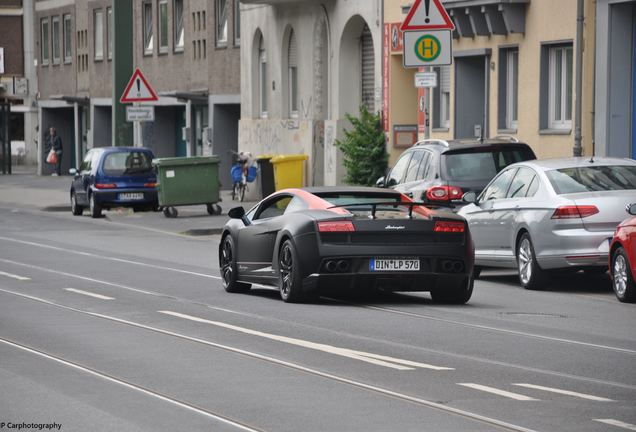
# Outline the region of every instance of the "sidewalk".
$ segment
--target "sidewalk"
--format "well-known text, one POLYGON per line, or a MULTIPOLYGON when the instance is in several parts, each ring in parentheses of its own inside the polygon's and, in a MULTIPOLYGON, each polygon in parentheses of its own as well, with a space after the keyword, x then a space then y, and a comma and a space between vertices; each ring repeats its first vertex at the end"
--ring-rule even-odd
MULTIPOLYGON (((38 176, 33 174, 28 170, 16 170, 13 175, 0 175, 0 207, 11 208, 18 208, 66 214, 71 218, 69 189, 72 180, 72 176, 38 176)), ((166 218, 163 213, 147 212, 134 213, 131 209, 114 209, 110 211, 104 211, 105 219, 117 222, 143 226, 166 231, 196 235, 210 235, 218 233, 228 220, 227 215, 228 210, 234 207, 242 206, 247 210, 257 203, 232 201, 230 191, 221 191, 221 200, 219 204, 223 210, 222 214, 218 216, 209 216, 204 205, 177 207, 179 214, 177 219, 166 218)), ((84 218, 89 216, 85 213, 84 218)))

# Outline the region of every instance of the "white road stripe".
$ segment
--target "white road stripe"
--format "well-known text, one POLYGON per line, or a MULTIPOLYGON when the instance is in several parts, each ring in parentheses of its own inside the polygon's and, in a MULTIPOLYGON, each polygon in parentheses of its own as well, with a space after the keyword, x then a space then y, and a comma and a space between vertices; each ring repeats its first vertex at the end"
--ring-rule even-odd
POLYGON ((110 297, 99 294, 94 293, 81 290, 72 288, 65 288, 65 291, 67 291, 83 295, 92 297, 103 300, 115 300, 115 298, 110 297))
POLYGON ((594 421, 621 428, 632 431, 636 431, 636 425, 630 424, 620 421, 612 419, 594 419, 594 421))
POLYGON ((473 383, 456 383, 459 385, 486 392, 509 398, 516 400, 523 401, 535 401, 539 400, 527 396, 498 389, 491 387, 473 383))
POLYGON ((23 281, 31 280, 30 278, 17 275, 5 272, 0 271, 0 276, 3 276, 18 280, 23 281))
POLYGON ((170 311, 157 311, 160 313, 197 322, 216 326, 239 332, 306 348, 326 352, 332 354, 346 357, 381 366, 403 371, 415 368, 431 369, 436 371, 449 370, 455 370, 452 368, 442 367, 370 353, 323 344, 282 336, 262 332, 241 327, 221 322, 209 320, 193 316, 170 311))
POLYGON ((565 390, 553 388, 530 384, 524 383, 517 383, 512 385, 518 386, 550 392, 560 394, 571 396, 594 401, 603 402, 611 402, 614 400, 606 398, 595 396, 587 394, 581 393, 565 390))
POLYGON ((193 412, 224 423, 242 430, 252 432, 258 432, 258 430, 245 426, 241 424, 190 405, 160 394, 118 379, 116 378, 76 364, 21 345, 16 344, 0 338, 0 342, 5 344, 56 362, 72 368, 89 374, 147 395, 172 404, 193 412))
POLYGON ((412 396, 347 378, 325 372, 275 358, 229 346, 220 344, 147 325, 111 316, 87 311, 64 305, 36 297, 0 288, 0 292, 2 292, 63 309, 94 317, 103 319, 162 334, 239 354, 321 377, 387 396, 407 401, 477 421, 518 432, 537 432, 534 430, 461 409, 451 407, 447 405, 412 396))

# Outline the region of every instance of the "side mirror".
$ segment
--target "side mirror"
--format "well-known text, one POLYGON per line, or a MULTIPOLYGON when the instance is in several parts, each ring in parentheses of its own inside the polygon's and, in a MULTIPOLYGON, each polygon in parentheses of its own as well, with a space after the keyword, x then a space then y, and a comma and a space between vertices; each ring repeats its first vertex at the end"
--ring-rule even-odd
POLYGON ((462 201, 466 203, 476 203, 477 199, 477 196, 475 192, 466 192, 462 197, 462 201))
POLYGON ((78 172, 76 168, 73 168, 69 169, 69 174, 72 175, 77 175, 78 173, 78 172))
POLYGON ((241 219, 245 226, 247 226, 251 225, 251 221, 245 216, 246 214, 245 210, 242 206, 240 207, 236 207, 229 210, 228 215, 230 218, 235 219, 241 219))
POLYGON ((631 215, 632 215, 636 216, 636 203, 632 203, 627 206, 627 212, 631 215))
POLYGON ((383 188, 385 187, 385 177, 383 176, 379 178, 378 178, 375 184, 376 187, 383 188))
POLYGON ((242 206, 240 207, 236 207, 229 210, 228 215, 230 218, 235 219, 242 219, 245 215, 245 210, 242 206))

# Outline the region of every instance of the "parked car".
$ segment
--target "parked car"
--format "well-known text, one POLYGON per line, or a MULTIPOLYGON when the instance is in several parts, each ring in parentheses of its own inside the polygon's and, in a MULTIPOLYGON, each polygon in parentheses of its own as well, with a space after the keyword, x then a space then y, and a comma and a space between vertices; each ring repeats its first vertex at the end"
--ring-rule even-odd
POLYGON ((539 289, 544 286, 546 271, 556 269, 583 270, 593 274, 606 273, 610 241, 617 225, 622 221, 626 204, 633 202, 636 192, 636 160, 605 158, 566 158, 538 161, 528 161, 511 165, 494 178, 477 199, 474 194, 467 194, 463 199, 474 202, 457 212, 468 220, 475 245, 476 265, 476 277, 482 267, 501 267, 518 268, 521 285, 528 289, 539 289))
POLYGON ((323 288, 338 289, 372 289, 376 287, 392 291, 430 291, 433 301, 460 304, 467 302, 472 295, 473 283, 472 273, 474 253, 466 221, 452 212, 431 210, 415 203, 399 192, 373 188, 330 188, 289 189, 278 192, 263 200, 246 213, 241 206, 228 212, 231 219, 224 228, 219 248, 219 265, 224 286, 227 292, 247 292, 253 283, 277 286, 284 302, 294 302, 319 293, 323 288))
POLYGON ((116 207, 129 207, 135 210, 157 210, 158 202, 156 186, 157 182, 156 173, 151 163, 154 157, 151 149, 132 147, 109 147, 105 148, 94 148, 87 153, 79 169, 71 169, 70 173, 75 176, 70 187, 71 210, 74 215, 81 215, 87 206, 93 218, 100 217, 103 209, 108 209, 116 207))
POLYGON ((461 199, 464 193, 471 192, 479 194, 494 176, 510 164, 537 158, 529 146, 511 137, 500 137, 486 140, 457 140, 453 141, 427 140, 419 142, 404 152, 386 176, 379 179, 376 186, 394 189, 418 201, 429 204, 440 204, 453 207, 459 207, 465 204, 461 199))
MULTIPOLYGON (((636 303, 636 217, 631 217, 620 224, 616 230, 610 246, 610 265, 609 269, 614 291, 619 301, 627 303, 636 303)), ((636 216, 636 202, 627 206, 627 210, 630 215, 636 216)))

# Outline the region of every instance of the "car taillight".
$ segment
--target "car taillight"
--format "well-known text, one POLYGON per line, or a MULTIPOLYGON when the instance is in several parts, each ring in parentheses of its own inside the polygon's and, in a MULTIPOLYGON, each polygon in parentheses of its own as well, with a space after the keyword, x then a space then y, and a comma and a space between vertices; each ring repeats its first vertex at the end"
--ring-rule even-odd
POLYGON ((355 227, 351 221, 332 221, 328 222, 318 222, 318 228, 319 232, 351 232, 355 231, 355 227))
POLYGON ((465 232, 465 224, 462 222, 460 222, 436 221, 434 228, 434 232, 455 233, 461 233, 465 232))
POLYGON ((566 219, 583 218, 591 216, 595 214, 599 213, 598 207, 591 205, 578 206, 562 206, 556 209, 551 219, 566 219))
POLYGON ((454 186, 445 186, 436 186, 429 188, 426 192, 426 198, 430 201, 443 201, 458 200, 462 198, 463 192, 461 188, 454 186))
POLYGON ((151 182, 149 183, 145 183, 144 186, 146 188, 155 188, 157 187, 157 183, 155 182, 151 182))
POLYGON ((114 183, 97 183, 93 186, 98 189, 113 189, 117 188, 117 185, 114 183))

